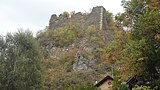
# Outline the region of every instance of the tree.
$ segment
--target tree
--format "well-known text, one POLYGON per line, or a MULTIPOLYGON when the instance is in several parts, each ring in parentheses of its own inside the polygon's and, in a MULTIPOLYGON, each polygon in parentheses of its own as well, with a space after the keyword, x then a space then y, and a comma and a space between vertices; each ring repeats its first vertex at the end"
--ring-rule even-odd
POLYGON ((69 87, 66 89, 64 90, 101 90, 99 89, 92 85, 94 84, 90 83, 86 82, 88 83, 82 83, 75 85, 73 85, 69 87))
POLYGON ((130 37, 125 37, 128 39, 126 43, 125 47, 122 51, 122 55, 121 59, 123 60, 117 61, 121 63, 119 65, 124 67, 125 70, 124 70, 128 75, 126 76, 133 75, 133 73, 129 71, 133 71, 138 75, 142 75, 145 81, 144 80, 145 83, 143 85, 147 82, 151 82, 148 84, 152 87, 158 85, 159 76, 160 72, 159 74, 160 69, 159 66, 160 60, 159 62, 160 56, 159 57, 160 51, 160 44, 159 39, 160 25, 160 21, 159 17, 160 17, 159 11, 160 9, 159 0, 123 0, 122 2, 125 9, 125 12, 117 16, 118 25, 122 27, 129 26, 131 30, 125 33, 130 33, 130 37), (128 70, 126 70, 126 67, 129 67, 128 70), (128 21, 128 23, 124 23, 127 21, 128 21))
POLYGON ((70 14, 69 13, 65 11, 65 12, 62 13, 62 16, 66 18, 69 18, 70 14))
POLYGON ((36 41, 33 37, 31 32, 27 31, 19 31, 19 32, 12 34, 8 34, 4 37, 6 38, 1 37, 0 42, 2 42, 0 46, 0 69, 1 74, 0 79, 0 88, 3 90, 31 90, 40 89, 42 88, 41 67, 42 53, 41 55, 40 49, 37 42, 36 41))

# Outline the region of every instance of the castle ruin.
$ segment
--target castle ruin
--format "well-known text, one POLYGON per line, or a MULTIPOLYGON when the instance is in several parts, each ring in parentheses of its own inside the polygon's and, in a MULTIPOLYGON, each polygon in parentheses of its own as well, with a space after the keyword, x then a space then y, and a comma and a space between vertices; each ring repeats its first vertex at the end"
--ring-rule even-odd
POLYGON ((79 13, 74 13, 69 17, 64 16, 61 14, 58 16, 55 14, 52 15, 49 22, 49 29, 52 30, 57 28, 60 27, 64 26, 69 22, 73 20, 75 20, 79 23, 82 28, 83 26, 83 29, 87 29, 87 27, 92 25, 97 26, 95 27, 99 30, 107 30, 107 22, 106 15, 107 13, 104 7, 102 6, 96 6, 98 7, 93 7, 93 8, 90 14, 85 13, 77 12, 79 13))

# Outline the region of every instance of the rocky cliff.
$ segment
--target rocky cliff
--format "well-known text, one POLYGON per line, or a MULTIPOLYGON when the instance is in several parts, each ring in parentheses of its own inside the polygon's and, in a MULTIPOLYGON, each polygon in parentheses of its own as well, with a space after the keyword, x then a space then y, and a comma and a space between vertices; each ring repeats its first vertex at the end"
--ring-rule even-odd
MULTIPOLYGON (((73 14, 69 16, 62 14, 61 14, 58 16, 54 14, 52 15, 50 20, 49 23, 49 30, 56 30, 56 28, 67 26, 71 21, 75 21, 73 22, 78 23, 79 27, 81 27, 82 30, 87 30, 89 26, 94 26, 97 31, 96 34, 100 34, 99 31, 106 34, 104 35, 104 37, 102 34, 102 38, 104 42, 107 41, 108 38, 105 36, 106 35, 111 35, 107 29, 108 25, 106 13, 107 15, 107 13, 104 7, 102 6, 93 7, 91 13, 85 14, 80 12, 76 13, 73 13, 73 14)), ((92 57, 86 57, 79 51, 82 51, 91 54, 96 54, 96 48, 100 47, 96 44, 89 42, 85 36, 79 40, 78 45, 76 48, 77 50, 75 58, 75 63, 73 65, 73 70, 85 70, 90 69, 96 65, 95 63, 97 60, 96 58, 92 57)), ((75 49, 75 46, 74 46, 76 42, 75 42, 66 47, 62 47, 62 48, 51 46, 53 47, 49 50, 55 58, 56 57, 60 57, 56 55, 59 55, 66 50, 71 51, 69 50, 75 49)))
MULTIPOLYGON (((98 78, 99 78, 103 75, 104 75, 111 70, 110 66, 108 66, 102 63, 100 59, 101 57, 101 53, 105 47, 112 39, 113 38, 114 26, 112 19, 109 15, 109 11, 108 13, 103 6, 96 6, 98 7, 93 7, 92 11, 89 13, 80 13, 82 12, 74 13, 70 14, 66 12, 61 14, 58 16, 54 14, 53 14, 50 19, 48 28, 37 36, 37 38, 44 51, 45 59, 44 63, 46 64, 47 68, 46 74, 50 79, 46 78, 47 82, 51 82, 45 84, 48 85, 53 84, 54 87, 60 86, 64 86, 64 83, 67 82, 67 85, 77 83, 84 80, 89 81, 94 81, 98 78), (76 79, 79 78, 81 79, 76 79)), ((59 87, 61 88, 56 90, 62 90, 62 87, 59 87)))

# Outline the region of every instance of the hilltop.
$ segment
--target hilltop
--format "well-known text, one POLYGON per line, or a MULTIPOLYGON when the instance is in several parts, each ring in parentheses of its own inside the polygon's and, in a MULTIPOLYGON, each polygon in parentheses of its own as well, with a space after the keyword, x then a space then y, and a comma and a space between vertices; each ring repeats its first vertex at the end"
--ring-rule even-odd
POLYGON ((116 28, 114 23, 113 21, 112 14, 107 11, 106 10, 103 6, 96 6, 98 7, 93 7, 92 11, 89 13, 84 13, 80 12, 76 13, 72 12, 70 15, 68 12, 64 12, 58 16, 55 14, 52 15, 50 19, 48 28, 44 31, 38 34, 37 38, 41 46, 45 52, 46 53, 44 53, 46 57, 44 62, 49 67, 46 67, 48 71, 46 71, 47 76, 46 79, 50 81, 46 81, 46 88, 51 84, 51 88, 55 88, 58 84, 59 87, 56 88, 62 89, 68 85, 77 84, 82 81, 89 81, 93 83, 101 78, 105 75, 110 74, 111 67, 104 64, 100 61, 100 55, 102 48, 104 48, 109 42, 113 40, 114 33, 116 28), (65 84, 64 86, 60 84, 65 84))

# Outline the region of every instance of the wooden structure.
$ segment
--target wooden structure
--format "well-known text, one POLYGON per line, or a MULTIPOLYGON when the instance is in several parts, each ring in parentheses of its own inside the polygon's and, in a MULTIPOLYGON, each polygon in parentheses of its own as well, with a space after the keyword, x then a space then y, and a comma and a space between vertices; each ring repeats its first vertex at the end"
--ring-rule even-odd
POLYGON ((126 85, 127 84, 129 89, 132 90, 132 89, 137 82, 137 76, 135 75, 131 77, 126 81, 126 85))
POLYGON ((107 76, 95 84, 95 86, 100 88, 102 90, 112 90, 112 86, 113 78, 111 76, 107 76))

